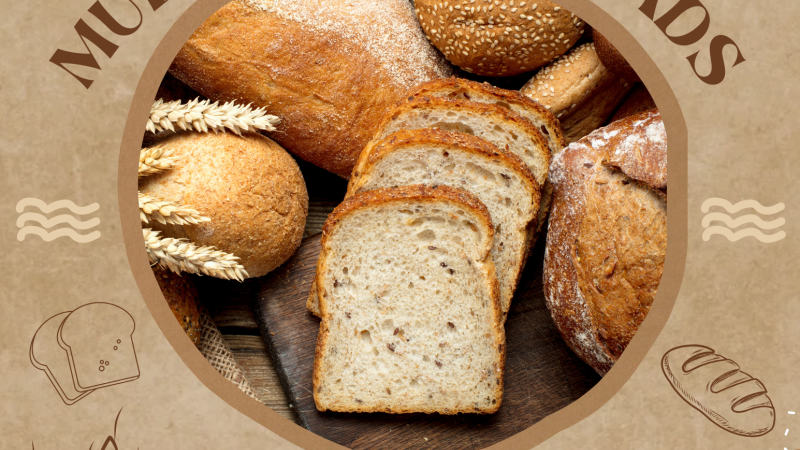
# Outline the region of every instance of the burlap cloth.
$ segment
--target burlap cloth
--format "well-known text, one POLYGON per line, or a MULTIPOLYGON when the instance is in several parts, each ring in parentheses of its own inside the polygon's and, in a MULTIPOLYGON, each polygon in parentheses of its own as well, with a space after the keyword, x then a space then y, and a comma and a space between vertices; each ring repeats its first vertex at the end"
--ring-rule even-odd
POLYGON ((230 381, 246 394, 254 399, 259 400, 256 396, 249 381, 247 380, 243 371, 235 360, 231 351, 217 327, 210 314, 206 308, 200 307, 200 323, 201 333, 198 345, 198 349, 214 368, 226 379, 230 381))

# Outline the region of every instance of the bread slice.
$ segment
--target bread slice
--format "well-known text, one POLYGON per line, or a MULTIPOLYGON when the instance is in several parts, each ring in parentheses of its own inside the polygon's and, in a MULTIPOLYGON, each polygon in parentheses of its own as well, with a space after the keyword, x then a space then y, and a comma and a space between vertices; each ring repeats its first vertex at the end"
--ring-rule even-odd
POLYGON ((488 210, 477 198, 465 191, 444 186, 428 187, 418 185, 369 191, 350 197, 335 209, 324 225, 316 277, 322 320, 316 348, 313 382, 313 392, 317 409, 324 411, 409 413, 414 412, 452 414, 464 412, 493 413, 501 406, 505 357, 505 337, 500 318, 499 288, 490 252, 494 233, 488 210))
MULTIPOLYGON (((510 151, 520 157, 533 173, 538 183, 543 186, 546 179, 551 157, 549 147, 541 132, 529 121, 518 114, 500 106, 478 103, 470 101, 422 97, 400 104, 387 114, 372 141, 377 141, 399 130, 410 130, 428 128, 434 128, 468 134, 484 139, 499 148, 510 151)), ((361 160, 356 163, 352 176, 357 177, 363 170, 363 165, 366 161, 361 160)))
POLYGON ((497 88, 487 83, 481 83, 461 78, 452 77, 435 80, 422 84, 410 91, 407 97, 410 100, 421 97, 438 97, 489 104, 503 107, 520 115, 536 126, 547 141, 552 156, 566 146, 559 120, 545 107, 517 91, 497 88))
POLYGON ((44 322, 36 332, 31 343, 30 352, 30 360, 36 369, 43 370, 65 404, 72 405, 92 392, 92 390, 78 391, 74 386, 70 366, 66 352, 59 346, 57 337, 60 326, 71 311, 58 313, 44 322))

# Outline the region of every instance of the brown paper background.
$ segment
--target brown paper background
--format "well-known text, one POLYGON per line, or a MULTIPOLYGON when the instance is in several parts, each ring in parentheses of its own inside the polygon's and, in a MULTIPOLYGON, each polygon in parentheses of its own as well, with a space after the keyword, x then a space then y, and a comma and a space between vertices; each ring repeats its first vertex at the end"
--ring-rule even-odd
MULTIPOLYGON (((127 256, 120 217, 136 221, 133 205, 135 178, 119 178, 118 168, 133 167, 132 155, 119 156, 127 121, 130 139, 138 138, 129 123, 143 124, 146 110, 129 112, 137 86, 151 99, 157 85, 139 85, 147 64, 170 60, 172 54, 153 55, 166 33, 188 9, 188 20, 199 24, 203 19, 189 0, 171 0, 154 13, 144 1, 137 2, 144 16, 142 27, 129 37, 113 36, 86 12, 93 0, 50 2, 37 0, 6 5, 2 36, 5 48, 0 90, 7 111, 0 123, 2 160, 0 237, 10 269, 3 271, 0 310, 5 323, 0 328, 0 370, 4 387, 0 393, 2 448, 77 448, 100 447, 121 408, 116 440, 120 448, 297 448, 280 435, 304 447, 319 448, 315 437, 249 398, 212 371, 175 322, 158 325, 152 315, 164 318, 169 309, 148 308, 143 299, 160 297, 154 278, 136 284, 131 269, 147 264, 144 251, 127 256), (73 406, 64 406, 43 374, 32 366, 28 358, 29 341, 40 324, 54 314, 97 300, 123 306, 136 320, 134 339, 142 375, 138 380, 96 391, 73 406), (27 196, 50 202, 67 198, 80 205, 98 202, 101 210, 87 217, 100 217, 102 238, 82 246, 64 237, 47 243, 32 235, 18 243, 15 204, 27 196), (72 28, 80 17, 121 47, 110 60, 92 47, 103 71, 74 70, 97 79, 89 91, 48 61, 55 49, 83 50, 72 28), (127 196, 131 207, 120 212, 119 203, 127 196)), ((665 279, 659 293, 681 289, 667 323, 649 351, 639 335, 624 357, 630 372, 644 353, 642 363, 611 400, 576 425, 561 432, 556 422, 580 418, 600 404, 567 409, 496 447, 528 448, 555 434, 537 449, 575 448, 800 448, 800 418, 786 413, 800 409, 800 387, 792 377, 800 359, 798 349, 800 305, 794 298, 793 256, 798 212, 790 194, 798 189, 792 171, 798 162, 790 143, 797 141, 798 60, 797 2, 785 0, 759 4, 741 1, 704 0, 712 18, 711 30, 699 45, 676 47, 637 9, 640 2, 594 1, 629 32, 662 72, 641 74, 646 83, 663 76, 679 101, 688 131, 688 218, 675 226, 673 202, 670 206, 670 259, 682 259, 683 249, 672 236, 689 231, 684 275, 665 279), (722 431, 677 397, 660 372, 660 358, 669 348, 685 344, 704 344, 739 363, 746 372, 763 381, 776 408, 776 429, 762 438, 742 438, 722 431), (734 202, 752 198, 765 205, 785 202, 786 239, 770 246, 750 238, 731 243, 719 236, 703 242, 700 205, 708 197, 721 197, 734 202), (695 77, 685 57, 703 48, 715 34, 727 34, 737 42, 747 61, 732 69, 720 86, 706 86, 695 77)), ((633 57, 640 47, 617 40, 613 21, 592 22, 640 69, 648 64, 633 57)), ((102 2, 126 26, 137 18, 131 4, 118 0, 102 2)), ((561 5, 578 13, 594 8, 584 0, 560 0, 561 5)), ((679 193, 674 158, 670 160, 670 196, 679 193)), ((657 103, 664 109, 670 93, 654 92, 657 103)), ((621 382, 603 382, 597 389, 616 391, 621 382)), ((139 245, 136 236, 127 235, 129 251, 139 245)), ((663 301, 655 314, 670 314, 663 301)), ((667 121, 670 143, 677 136, 667 121)))

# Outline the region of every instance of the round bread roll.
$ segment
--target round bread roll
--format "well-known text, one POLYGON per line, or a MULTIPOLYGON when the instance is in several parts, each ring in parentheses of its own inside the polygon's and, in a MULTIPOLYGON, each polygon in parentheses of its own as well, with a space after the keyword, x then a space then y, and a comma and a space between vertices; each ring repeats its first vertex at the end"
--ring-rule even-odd
POLYGON ((579 46, 541 70, 519 91, 545 106, 561 122, 564 138, 567 144, 574 142, 606 123, 609 118, 633 87, 633 83, 619 77, 606 69, 599 59, 593 43, 588 43, 579 46))
POLYGON ((619 121, 595 131, 556 155, 550 167, 550 179, 554 187, 543 273, 545 301, 556 326, 570 348, 601 375, 607 373, 628 345, 649 311, 662 275, 667 243, 667 152, 667 143, 664 125, 658 111, 648 111, 619 121))
POLYGON ((416 0, 415 6, 419 20, 429 39, 451 62, 468 72, 486 76, 510 76, 534 70, 545 65, 568 51, 579 39, 584 31, 585 23, 575 15, 548 0, 521 1, 517 0, 486 1, 458 0, 447 2, 440 0, 416 0))
POLYGON ((240 262, 251 277, 262 276, 281 265, 294 253, 302 239, 308 208, 308 195, 302 174, 293 158, 272 140, 254 133, 238 136, 228 133, 179 133, 164 140, 159 144, 174 150, 180 160, 175 168, 139 180, 139 191, 150 196, 181 203, 192 207, 211 220, 198 225, 164 226, 151 221, 151 225, 163 231, 166 236, 188 239, 200 246, 211 246, 240 258, 240 262))
POLYGON ((180 275, 157 266, 152 269, 159 286, 167 302, 175 317, 193 343, 198 347, 201 335, 200 319, 199 296, 198 291, 188 275, 180 275))
POLYGON ((606 68, 620 77, 633 82, 640 82, 641 80, 635 71, 617 49, 603 36, 595 30, 593 33, 595 47, 598 57, 606 68))
POLYGON ((374 134, 384 113, 405 95, 406 91, 417 84, 452 75, 452 66, 427 42, 408 0, 373 0, 362 2, 339 0, 234 0, 217 11, 191 36, 172 63, 170 73, 213 101, 234 101, 266 108, 268 112, 281 118, 277 132, 270 135, 290 152, 307 161, 348 179, 358 155, 374 134))

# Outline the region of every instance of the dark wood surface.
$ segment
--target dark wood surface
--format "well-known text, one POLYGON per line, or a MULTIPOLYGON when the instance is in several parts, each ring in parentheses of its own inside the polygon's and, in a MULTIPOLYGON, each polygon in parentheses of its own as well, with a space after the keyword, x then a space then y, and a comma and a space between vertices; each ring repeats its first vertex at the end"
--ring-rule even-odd
POLYGON ((405 448, 418 445, 431 445, 435 448, 483 448, 503 440, 531 426, 546 416, 573 402, 594 386, 601 378, 567 348, 554 326, 544 303, 542 291, 542 276, 543 244, 539 244, 531 256, 524 272, 506 324, 507 352, 505 391, 501 411, 491 416, 471 415, 446 416, 417 414, 395 415, 379 413, 371 414, 318 412, 315 406, 311 390, 314 353, 319 324, 319 320, 306 311, 305 304, 314 275, 319 249, 319 234, 306 239, 292 259, 271 274, 256 280, 255 313, 268 349, 298 423, 319 435, 350 448, 405 448))

